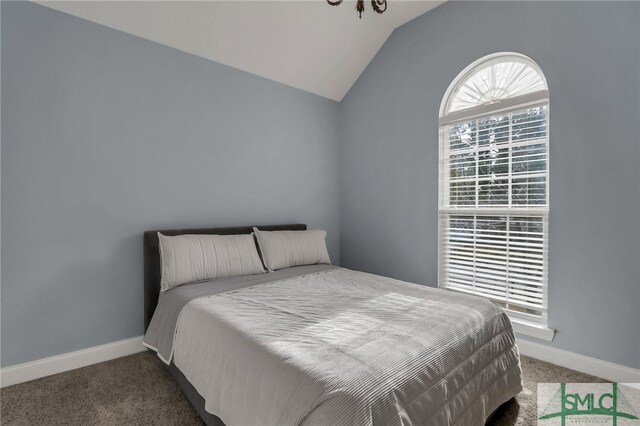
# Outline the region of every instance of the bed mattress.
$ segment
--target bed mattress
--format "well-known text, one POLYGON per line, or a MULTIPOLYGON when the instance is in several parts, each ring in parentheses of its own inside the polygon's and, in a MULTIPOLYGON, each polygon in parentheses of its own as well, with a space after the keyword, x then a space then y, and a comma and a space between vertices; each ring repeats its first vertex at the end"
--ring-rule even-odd
POLYGON ((145 339, 145 345, 157 351, 164 361, 174 363, 204 399, 206 411, 219 417, 228 425, 324 425, 328 424, 379 425, 450 425, 482 425, 492 411, 522 390, 519 357, 511 324, 506 314, 487 300, 346 269, 315 265, 250 278, 246 277, 179 287, 163 294, 145 339))

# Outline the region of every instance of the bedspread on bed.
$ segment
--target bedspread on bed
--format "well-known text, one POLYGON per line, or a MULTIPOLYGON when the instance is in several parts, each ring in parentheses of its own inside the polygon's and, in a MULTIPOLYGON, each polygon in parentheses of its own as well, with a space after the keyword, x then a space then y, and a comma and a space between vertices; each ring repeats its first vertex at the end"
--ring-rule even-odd
POLYGON ((206 401, 206 410, 218 416, 228 425, 292 425, 296 424, 323 425, 353 425, 447 424, 482 425, 490 412, 522 390, 519 358, 511 325, 505 313, 486 300, 344 269, 334 269, 192 300, 184 307, 178 320, 174 348, 174 362, 206 401))
POLYGON ((176 327, 179 316, 186 304, 200 297, 215 295, 266 283, 336 268, 335 266, 322 264, 323 265, 308 265, 289 268, 276 271, 270 273, 222 278, 178 286, 159 294, 158 304, 143 340, 143 344, 150 349, 156 351, 161 360, 167 364, 171 362, 176 327))

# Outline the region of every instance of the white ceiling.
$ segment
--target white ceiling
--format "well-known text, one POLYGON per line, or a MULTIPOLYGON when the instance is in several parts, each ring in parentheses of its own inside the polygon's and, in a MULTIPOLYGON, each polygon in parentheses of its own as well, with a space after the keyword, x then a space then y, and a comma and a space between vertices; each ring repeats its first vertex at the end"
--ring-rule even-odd
POLYGON ((306 91, 335 100, 340 101, 376 54, 394 29, 446 1, 415 1, 389 0, 387 11, 381 15, 372 11, 370 0, 365 0, 365 11, 359 20, 353 0, 332 8, 325 0, 297 1, 88 1, 72 1, 48 0, 37 3, 119 30, 221 63, 306 91))

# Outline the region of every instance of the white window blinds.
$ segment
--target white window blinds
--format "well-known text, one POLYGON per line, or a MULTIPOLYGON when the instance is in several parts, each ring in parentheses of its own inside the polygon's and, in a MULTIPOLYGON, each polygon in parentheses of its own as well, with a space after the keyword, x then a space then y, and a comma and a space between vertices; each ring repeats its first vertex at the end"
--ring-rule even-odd
POLYGON ((501 105, 499 101, 488 105, 470 106, 468 117, 464 119, 464 111, 456 111, 455 120, 441 119, 440 180, 439 220, 440 224, 439 286, 453 290, 484 296, 510 310, 546 318, 547 301, 548 135, 548 103, 545 89, 533 103, 528 95, 526 105, 516 105, 513 98, 501 105))

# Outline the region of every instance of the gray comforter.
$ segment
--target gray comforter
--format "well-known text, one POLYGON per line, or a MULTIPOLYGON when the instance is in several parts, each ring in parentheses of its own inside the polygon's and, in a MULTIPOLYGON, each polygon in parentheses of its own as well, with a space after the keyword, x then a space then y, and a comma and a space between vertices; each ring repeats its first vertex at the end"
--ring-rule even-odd
POLYGON ((337 268, 331 265, 307 265, 284 269, 264 274, 248 275, 200 282, 176 287, 160 294, 158 304, 143 340, 145 346, 157 352, 159 358, 167 364, 171 362, 173 351, 174 336, 179 315, 186 304, 200 297, 211 296, 266 283, 331 269, 337 268))
POLYGON ((160 303, 155 317, 175 316, 177 321, 162 321, 162 334, 151 328, 145 341, 148 346, 165 348, 161 354, 168 361, 173 345, 173 361, 206 401, 205 408, 229 425, 352 424, 356 425, 447 424, 481 425, 495 408, 518 393, 522 388, 518 353, 511 325, 505 313, 486 300, 344 269, 317 267, 316 271, 257 276, 254 284, 236 283, 238 287, 212 290, 217 294, 207 295, 205 290, 182 290, 199 295, 183 298, 184 304, 160 303), (167 314, 161 310, 171 305, 177 314, 167 314))

